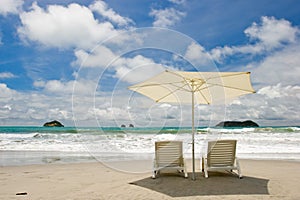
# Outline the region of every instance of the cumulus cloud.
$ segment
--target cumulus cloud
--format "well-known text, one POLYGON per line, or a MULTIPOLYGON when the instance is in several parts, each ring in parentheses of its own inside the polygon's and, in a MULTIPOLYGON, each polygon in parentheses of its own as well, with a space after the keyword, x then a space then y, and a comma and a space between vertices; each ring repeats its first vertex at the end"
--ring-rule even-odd
POLYGON ((129 114, 126 109, 124 109, 116 107, 108 107, 104 108, 95 108, 88 111, 92 114, 95 114, 98 119, 101 120, 114 120, 119 119, 116 121, 123 120, 129 120, 130 117, 129 114))
POLYGON ((24 2, 23 0, 1 0, 0 3, 0 15, 2 15, 6 16, 8 14, 18 14, 19 12, 22 8, 22 6, 24 2))
POLYGON ((243 119, 255 119, 265 124, 286 125, 294 125, 290 123, 294 123, 296 124, 300 121, 297 118, 300 109, 297 103, 299 102, 300 98, 299 91, 300 93, 300 86, 296 86, 290 85, 283 86, 283 84, 271 85, 263 87, 257 91, 257 94, 247 96, 247 98, 242 98, 239 104, 233 103, 231 106, 230 112, 228 113, 228 117, 241 116, 244 112, 245 118, 243 119))
POLYGON ((107 19, 114 23, 115 23, 120 26, 127 26, 131 24, 133 24, 133 22, 130 18, 124 17, 121 16, 112 9, 108 7, 108 6, 104 1, 100 0, 101 1, 97 1, 93 4, 88 7, 93 11, 95 11, 107 19))
POLYGON ((295 85, 299 84, 300 64, 300 57, 298 56, 300 49, 300 43, 295 43, 294 45, 290 45, 281 50, 274 53, 268 56, 259 63, 251 63, 248 67, 252 72, 253 81, 261 85, 275 85, 279 83, 283 85, 295 85))
MULTIPOLYGON (((297 54, 300 50, 297 35, 300 31, 284 19, 278 20, 272 17, 263 17, 260 23, 254 23, 244 31, 250 40, 247 45, 218 47, 206 53, 204 47, 195 43, 190 44, 183 55, 194 63, 201 64, 211 56, 221 61, 225 57, 240 54, 248 54, 255 55, 269 52, 260 62, 250 63, 247 67, 252 73, 253 80, 258 93, 233 102, 228 109, 228 119, 249 119, 270 120, 283 119, 289 117, 298 122, 297 116, 300 111, 297 104, 300 98, 299 79, 300 70, 299 66, 300 58, 297 54)), ((97 69, 105 70, 110 64, 109 75, 118 81, 130 83, 135 83, 146 79, 162 71, 163 67, 152 59, 141 55, 137 55, 130 57, 119 57, 117 52, 106 46, 99 46, 91 52, 86 51, 95 43, 118 32, 113 25, 126 26, 131 23, 130 19, 121 16, 110 8, 101 0, 88 7, 72 4, 67 6, 51 5, 44 9, 34 3, 31 10, 20 14, 21 23, 18 32, 23 39, 37 42, 50 47, 66 48, 73 47, 76 60, 72 64, 89 70, 91 74, 97 69), (97 12, 111 22, 100 22, 94 18, 92 11, 97 12), (46 22, 48 26, 43 26, 46 22)), ((4 120, 7 116, 16 122, 20 121, 24 123, 29 120, 36 122, 54 117, 60 119, 73 121, 73 112, 76 112, 76 120, 91 121, 96 117, 106 125, 114 120, 121 121, 127 119, 134 120, 143 126, 148 119, 155 120, 157 124, 165 122, 159 121, 165 119, 178 121, 183 119, 184 123, 190 123, 190 109, 185 109, 184 113, 179 116, 180 108, 168 105, 152 105, 146 104, 146 98, 130 106, 124 104, 128 97, 124 94, 115 94, 116 105, 106 104, 111 101, 111 94, 100 94, 97 90, 98 81, 85 79, 76 80, 40 80, 33 83, 40 93, 22 93, 11 89, 5 84, 0 84, 0 118, 4 120), (72 95, 75 91, 77 95, 76 102, 72 102, 72 95), (72 109, 72 103, 77 106, 72 109)), ((172 8, 162 10, 152 10, 151 14, 156 20, 152 25, 167 27, 172 26, 186 14, 172 8)), ((1 72, 0 79, 14 78, 16 76, 8 72, 1 72)), ((202 119, 209 120, 209 112, 206 106, 204 111, 200 111, 202 119)), ((169 0, 174 3, 185 2, 177 0, 169 0)), ((126 38, 125 34, 126 44, 131 45, 126 38)))
POLYGON ((113 60, 117 58, 113 51, 105 46, 101 45, 102 46, 99 46, 91 52, 89 54, 87 51, 81 50, 75 50, 75 55, 77 59, 73 63, 74 66, 89 67, 99 67, 104 68, 108 66, 113 60))
MULTIPOLYGON (((214 59, 220 62, 238 56, 243 59, 243 56, 251 57, 254 56, 259 56, 259 61, 258 59, 247 61, 246 70, 251 72, 252 81, 257 92, 256 94, 245 96, 233 101, 227 108, 226 117, 227 120, 242 120, 253 119, 265 125, 290 125, 300 123, 296 116, 300 112, 298 104, 300 96, 299 76, 300 72, 300 58, 298 55, 300 50, 299 35, 299 29, 286 20, 282 19, 277 19, 273 17, 262 17, 260 23, 254 23, 244 31, 250 42, 246 45, 217 47, 208 52, 214 59)), ((186 50, 185 57, 191 60, 200 60, 206 57, 204 48, 196 44, 191 44, 186 50)), ((236 70, 241 70, 238 66, 236 70)), ((242 70, 245 70, 244 65, 242 70)))
MULTIPOLYGON (((0 83, 0 92, 1 96, 0 101, 0 125, 23 125, 25 124, 40 125, 47 120, 56 119, 63 122, 65 124, 72 126, 73 124, 73 114, 72 101, 73 81, 66 82, 55 80, 41 82, 36 82, 34 86, 39 87, 44 90, 37 92, 20 92, 9 88, 6 84, 0 83)), ((93 97, 89 93, 87 96, 87 91, 91 90, 89 81, 84 81, 77 83, 76 94, 80 95, 80 99, 84 101, 80 103, 80 108, 82 108, 79 115, 76 115, 78 120, 89 119, 93 119, 95 115, 87 114, 87 110, 91 108, 94 104, 93 97)), ((99 102, 104 102, 103 99, 99 98, 99 102)))
MULTIPOLYGON (((254 22, 253 24, 244 31, 245 35, 250 39, 249 43, 245 45, 233 46, 216 47, 212 49, 206 53, 204 48, 197 44, 191 44, 186 51, 185 56, 189 59, 194 61, 198 61, 203 60, 203 58, 211 58, 220 63, 225 59, 231 56, 244 55, 271 55, 276 52, 291 46, 295 46, 300 43, 298 38, 300 33, 298 28, 293 26, 289 21, 282 19, 277 19, 273 17, 267 17, 265 16, 261 18, 261 22, 259 23, 254 22)), ((292 64, 296 64, 292 62, 298 58, 294 58, 290 57, 292 64)))
POLYGON ((292 86, 290 85, 284 86, 280 83, 276 85, 267 86, 260 89, 257 93, 263 95, 264 95, 270 99, 288 97, 294 97, 300 99, 300 86, 292 86))
POLYGON ((73 47, 80 48, 91 48, 98 42, 103 40, 117 33, 112 24, 108 22, 101 23, 96 19, 94 17, 92 12, 89 8, 73 3, 66 7, 59 5, 49 5, 46 10, 38 6, 37 3, 33 3, 31 11, 20 13, 21 25, 18 29, 19 36, 25 41, 28 40, 40 43, 46 46, 52 47, 65 48, 73 47))
POLYGON ((39 126, 45 122, 45 120, 56 119, 64 122, 68 122, 69 125, 72 125, 72 120, 71 99, 66 96, 53 96, 35 93, 25 93, 14 91, 13 98, 9 98, 9 102, 5 102, 3 98, 0 99, 0 105, 5 105, 0 107, 0 125, 23 125, 25 124, 30 125, 35 125, 39 126))
POLYGON ((69 81, 55 80, 49 80, 45 81, 35 81, 33 85, 37 88, 43 89, 46 93, 51 94, 70 95, 76 92, 76 94, 85 95, 90 94, 94 94, 96 89, 97 83, 96 83, 91 80, 73 80, 69 81))
POLYGON ((205 66, 207 67, 209 66, 212 59, 211 58, 210 54, 207 52, 206 52, 204 47, 200 45, 195 43, 191 43, 187 48, 187 49, 184 56, 187 59, 195 65, 199 67, 201 66, 205 66))
POLYGON ((212 49, 210 53, 215 60, 221 62, 225 57, 240 54, 248 54, 252 55, 263 54, 267 52, 269 53, 273 51, 286 45, 291 44, 297 42, 297 37, 299 34, 299 30, 297 27, 293 27, 291 23, 284 19, 278 19, 271 17, 263 16, 260 23, 254 22, 251 26, 247 28, 244 32, 250 39, 250 43, 245 45, 237 46, 233 46, 217 47, 212 49))
POLYGON ((113 52, 108 48, 104 46, 98 46, 93 52, 89 53, 83 50, 79 50, 75 52, 77 59, 72 65, 78 65, 84 68, 90 68, 86 70, 90 70, 96 72, 100 76, 102 75, 100 74, 109 68, 110 71, 114 71, 113 79, 114 77, 121 81, 129 83, 135 83, 146 79, 164 70, 164 66, 160 64, 155 62, 154 60, 141 55, 137 55, 133 57, 125 57, 119 56, 113 52), (102 68, 102 72, 99 69, 102 68))
POLYGON ((150 13, 150 16, 153 16, 155 20, 153 23, 153 26, 160 27, 171 27, 173 26, 181 20, 181 18, 185 16, 187 14, 173 8, 165 8, 167 9, 155 10, 157 9, 152 9, 150 13))
POLYGON ((13 78, 17 77, 13 74, 9 72, 4 72, 0 73, 0 79, 7 79, 13 78))
POLYGON ((282 19, 276 19, 273 17, 269 17, 263 16, 261 19, 261 24, 258 24, 255 22, 248 28, 243 32, 252 40, 257 40, 257 41, 262 43, 267 49, 270 49, 275 48, 283 44, 288 43, 293 43, 296 39, 296 35, 299 30, 297 28, 293 27, 289 21, 282 19))
POLYGON ((135 83, 140 82, 149 78, 165 70, 165 68, 163 65, 155 63, 153 60, 140 55, 138 55, 132 58, 121 58, 114 63, 115 70, 116 72, 114 77, 115 77, 122 81, 130 83, 135 83))
POLYGON ((3 83, 0 83, 0 90, 1 98, 5 98, 8 99, 13 98, 13 97, 16 92, 16 91, 13 90, 7 87, 7 85, 3 83))
POLYGON ((247 64, 246 69, 252 72, 252 80, 258 93, 234 101, 228 109, 227 118, 235 120, 244 114, 244 118, 239 119, 254 119, 260 122, 264 125, 291 125, 299 123, 297 116, 300 111, 298 104, 300 96, 299 76, 300 70, 300 59, 298 55, 300 50, 299 37, 299 28, 291 26, 291 23, 283 19, 277 20, 273 17, 263 17, 260 24, 253 23, 245 32, 249 37, 253 43, 247 45, 222 48, 214 50, 224 57, 239 54, 262 55, 259 61, 253 61, 247 64))
POLYGON ((187 1, 185 0, 168 0, 171 2, 175 4, 179 4, 180 5, 185 3, 187 1))

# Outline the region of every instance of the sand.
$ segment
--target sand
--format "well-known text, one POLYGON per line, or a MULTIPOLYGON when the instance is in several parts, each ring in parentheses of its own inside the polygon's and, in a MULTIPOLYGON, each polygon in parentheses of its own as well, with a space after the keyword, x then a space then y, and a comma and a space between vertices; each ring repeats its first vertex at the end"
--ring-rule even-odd
MULTIPOLYGON (((197 166, 197 178, 194 182, 190 177, 186 179, 179 175, 175 174, 162 174, 156 179, 151 179, 151 161, 142 161, 116 162, 112 164, 104 165, 98 162, 73 164, 52 164, 21 166, 0 167, 0 199, 28 199, 33 200, 37 199, 62 200, 77 200, 126 199, 221 199, 241 199, 239 200, 250 199, 256 200, 263 199, 278 199, 300 200, 300 161, 292 161, 240 160, 242 171, 244 178, 239 180, 235 175, 224 173, 209 173, 209 178, 205 179, 197 166), (22 195, 15 195, 18 193, 22 195)), ((190 171, 190 161, 187 169, 190 171)))

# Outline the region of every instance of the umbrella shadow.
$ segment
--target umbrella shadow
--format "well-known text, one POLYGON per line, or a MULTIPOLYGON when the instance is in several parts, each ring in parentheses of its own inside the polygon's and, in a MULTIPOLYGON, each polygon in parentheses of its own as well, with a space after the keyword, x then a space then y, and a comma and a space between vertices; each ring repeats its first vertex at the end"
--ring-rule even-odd
POLYGON ((256 194, 265 195, 269 195, 268 186, 269 179, 264 179, 253 177, 243 177, 243 180, 229 174, 215 172, 217 173, 210 173, 208 179, 203 177, 202 173, 196 173, 196 181, 191 180, 191 174, 189 174, 189 178, 186 179, 180 176, 168 175, 162 175, 156 179, 152 179, 151 177, 135 181, 129 184, 135 185, 149 189, 158 192, 165 194, 172 197, 198 196, 219 195, 252 195, 256 194))

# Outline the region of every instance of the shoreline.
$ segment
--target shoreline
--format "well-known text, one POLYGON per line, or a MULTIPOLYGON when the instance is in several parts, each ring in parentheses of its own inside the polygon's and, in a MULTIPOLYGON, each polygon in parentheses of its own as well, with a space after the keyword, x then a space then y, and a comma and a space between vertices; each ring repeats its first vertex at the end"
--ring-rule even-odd
MULTIPOLYGON (((49 151, 33 151, 5 150, 0 152, 0 167, 20 166, 35 165, 60 164, 64 164, 97 163, 110 163, 125 162, 138 161, 153 160, 154 153, 141 154, 127 153, 125 152, 121 154, 119 153, 99 153, 99 154, 87 152, 71 152, 49 151)), ((260 154, 252 157, 247 154, 238 154, 237 157, 241 160, 254 160, 261 161, 259 160, 270 161, 287 161, 300 162, 300 154, 294 153, 289 153, 268 154, 260 154), (280 154, 280 157, 277 156, 280 154)), ((191 160, 190 153, 188 156, 184 156, 186 160, 191 160)), ((199 155, 196 155, 195 159, 199 161, 200 159, 199 155)))
MULTIPOLYGON (((300 183, 300 175, 298 171, 300 168, 300 164, 299 160, 295 161, 279 160, 250 160, 240 159, 242 173, 244 178, 239 180, 234 174, 210 172, 207 180, 200 171, 200 163, 196 164, 196 181, 191 180, 190 176, 186 180, 183 176, 174 174, 161 174, 157 179, 151 179, 152 161, 128 161, 112 162, 114 166, 108 166, 102 163, 97 162, 85 163, 69 163, 59 164, 55 163, 34 165, 0 167, 1 170, 0 175, 1 184, 0 199, 19 199, 18 193, 23 193, 26 199, 85 199, 89 200, 100 199, 181 199, 242 199, 240 200, 269 199, 299 199, 300 195, 299 187, 300 183), (122 168, 122 170, 115 169, 115 167, 122 168)), ((190 174, 191 171, 191 160, 187 159, 187 169, 190 174)))
MULTIPOLYGON (((154 153, 128 153, 124 152, 112 153, 105 152, 99 153, 94 153, 85 151, 81 152, 71 152, 49 151, 34 151, 6 150, 2 150, 0 153, 0 167, 13 166, 41 165, 54 164, 68 164, 101 162, 106 163, 134 161, 149 160, 153 160, 154 153)), ((236 156, 242 160, 256 160, 285 161, 291 161, 300 162, 300 154, 296 153, 279 153, 275 154, 273 153, 249 154, 241 153, 236 156)), ((186 153, 184 156, 186 160, 191 160, 190 153, 186 153)), ((196 160, 200 160, 200 154, 195 156, 196 160)))

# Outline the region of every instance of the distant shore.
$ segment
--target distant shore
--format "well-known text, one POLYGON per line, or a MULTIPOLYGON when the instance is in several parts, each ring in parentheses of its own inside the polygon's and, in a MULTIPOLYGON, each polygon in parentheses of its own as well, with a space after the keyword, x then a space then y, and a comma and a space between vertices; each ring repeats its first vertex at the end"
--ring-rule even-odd
MULTIPOLYGON (((300 183, 300 175, 298 172, 300 165, 300 161, 258 160, 240 160, 242 171, 244 178, 239 180, 235 175, 224 173, 215 173, 211 172, 209 178, 205 179, 199 169, 199 164, 196 165, 196 181, 191 180, 191 178, 186 179, 178 175, 162 174, 158 179, 151 179, 151 160, 147 161, 137 161, 115 162, 110 166, 102 164, 98 162, 89 163, 67 164, 54 164, 2 167, 0 175, 1 185, 0 199, 18 199, 17 193, 21 194, 25 199, 41 199, 45 200, 74 199, 83 199, 87 200, 98 199, 179 199, 223 199, 227 200, 236 199, 244 200, 269 199, 284 200, 299 199, 300 195, 299 187, 300 183), (115 165, 124 169, 123 171, 114 169, 115 165)), ((188 159, 188 171, 191 172, 191 163, 188 159)))

